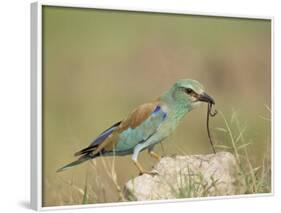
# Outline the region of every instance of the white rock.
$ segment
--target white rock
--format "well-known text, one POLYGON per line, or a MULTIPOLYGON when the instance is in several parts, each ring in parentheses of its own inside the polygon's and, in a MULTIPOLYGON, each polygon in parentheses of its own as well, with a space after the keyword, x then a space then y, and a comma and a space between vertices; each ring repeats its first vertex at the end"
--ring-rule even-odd
POLYGON ((159 163, 153 168, 160 174, 154 176, 146 174, 142 175, 130 180, 126 183, 124 191, 127 199, 139 200, 170 199, 188 197, 197 197, 210 196, 225 195, 244 194, 246 189, 244 180, 239 174, 239 168, 233 155, 227 152, 220 152, 216 154, 183 156, 167 157, 163 157, 159 163))

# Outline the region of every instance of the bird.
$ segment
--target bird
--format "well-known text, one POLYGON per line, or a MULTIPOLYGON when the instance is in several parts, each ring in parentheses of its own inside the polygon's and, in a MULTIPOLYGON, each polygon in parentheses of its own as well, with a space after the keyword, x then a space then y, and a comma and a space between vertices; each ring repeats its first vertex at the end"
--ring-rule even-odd
POLYGON ((124 119, 115 123, 96 137, 90 144, 90 145, 74 154, 78 159, 68 164, 57 170, 58 173, 67 169, 98 157, 107 156, 117 156, 132 155, 131 159, 141 174, 147 174, 154 175, 158 172, 145 170, 138 160, 140 152, 147 149, 150 156, 160 161, 161 156, 154 151, 154 146, 167 138, 176 129, 187 113, 200 106, 202 103, 215 104, 214 99, 206 93, 202 84, 195 80, 191 79, 180 79, 175 82, 170 89, 165 92, 158 98, 151 102, 146 103, 137 107, 124 119))

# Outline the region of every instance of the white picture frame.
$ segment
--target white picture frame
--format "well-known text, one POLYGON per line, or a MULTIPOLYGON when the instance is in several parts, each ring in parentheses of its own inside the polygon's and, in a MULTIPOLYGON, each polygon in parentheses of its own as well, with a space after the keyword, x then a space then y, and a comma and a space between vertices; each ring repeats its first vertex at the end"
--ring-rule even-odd
MULTIPOLYGON (((201 13, 182 10, 181 11, 175 10, 167 10, 138 7, 139 8, 109 6, 105 4, 98 4, 92 3, 88 4, 76 3, 62 3, 55 1, 39 1, 31 4, 31 99, 32 97, 31 104, 31 207, 35 210, 46 210, 67 209, 84 208, 109 206, 130 205, 153 203, 182 202, 200 200, 222 199, 251 197, 262 196, 270 196, 274 195, 274 160, 273 162, 274 154, 274 148, 273 150, 274 142, 273 134, 274 128, 274 121, 272 121, 272 127, 271 131, 272 137, 271 149, 272 171, 272 188, 271 193, 259 194, 224 196, 197 198, 192 198, 177 200, 171 200, 145 201, 114 203, 94 204, 50 207, 43 207, 42 202, 42 7, 45 6, 71 7, 86 8, 105 9, 116 10, 149 12, 162 13, 181 14, 226 17, 249 18, 266 19, 271 21, 272 38, 271 41, 272 52, 271 61, 272 66, 271 73, 271 93, 273 94, 273 82, 274 74, 273 70, 274 50, 274 41, 273 37, 274 33, 274 17, 254 16, 248 16, 232 14, 201 13)), ((272 109, 271 116, 274 120, 274 112, 273 97, 272 99, 272 109)))

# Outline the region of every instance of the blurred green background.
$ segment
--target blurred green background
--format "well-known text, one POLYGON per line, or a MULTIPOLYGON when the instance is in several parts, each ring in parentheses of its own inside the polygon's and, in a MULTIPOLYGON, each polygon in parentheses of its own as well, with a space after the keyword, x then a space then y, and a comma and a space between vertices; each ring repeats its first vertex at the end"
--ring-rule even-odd
MULTIPOLYGON (((183 78, 196 79, 204 85, 207 92, 215 98, 217 108, 229 119, 234 111, 239 115, 241 121, 247 125, 246 139, 254 143, 251 149, 251 159, 258 163, 264 154, 264 150, 270 145, 271 137, 270 112, 265 106, 271 107, 271 21, 265 20, 167 14, 55 7, 44 6, 43 11, 43 138, 43 206, 78 204, 77 200, 82 199, 79 189, 84 187, 86 174, 89 174, 88 182, 93 192, 92 202, 113 202, 118 200, 118 194, 111 181, 105 173, 102 159, 95 159, 96 170, 87 163, 62 173, 54 173, 58 168, 69 162, 74 160, 73 153, 86 146, 102 131, 117 121, 121 120, 137 105, 153 100, 169 89, 176 80, 183 78)), ((199 154, 211 152, 205 125, 206 119, 206 105, 188 114, 175 133, 161 145, 156 146, 156 150, 163 155, 182 154, 199 154)), ((116 173, 120 186, 139 173, 131 161, 131 156, 116 158, 116 173)), ((216 143, 224 144, 224 136, 213 129, 224 125, 221 116, 217 116, 210 121, 216 143)), ((146 152, 141 152, 140 161, 148 169, 156 162, 148 156, 146 152)), ((112 162, 112 159, 109 157, 105 159, 109 166, 112 162)))

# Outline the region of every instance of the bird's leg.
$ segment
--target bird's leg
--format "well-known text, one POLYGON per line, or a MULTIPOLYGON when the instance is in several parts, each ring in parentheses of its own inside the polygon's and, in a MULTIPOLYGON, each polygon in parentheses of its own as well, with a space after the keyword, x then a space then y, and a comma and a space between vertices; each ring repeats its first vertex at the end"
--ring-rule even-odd
POLYGON ((132 159, 134 163, 138 169, 140 173, 140 175, 145 174, 156 175, 159 174, 155 171, 148 171, 144 169, 138 161, 137 159, 138 157, 139 152, 144 148, 144 145, 142 144, 138 144, 134 149, 133 156, 132 154, 132 159))
POLYGON ((161 160, 161 156, 155 152, 153 150, 153 146, 149 148, 148 149, 148 153, 154 158, 159 161, 161 160))
POLYGON ((155 152, 154 151, 150 151, 149 154, 153 157, 159 161, 161 160, 161 156, 155 152))

